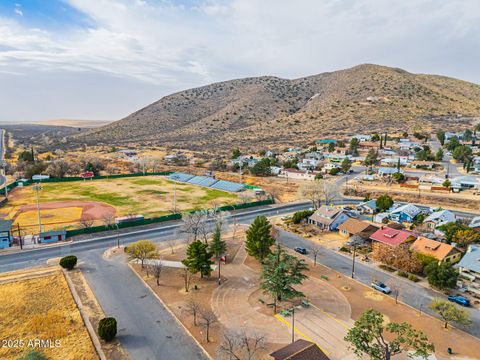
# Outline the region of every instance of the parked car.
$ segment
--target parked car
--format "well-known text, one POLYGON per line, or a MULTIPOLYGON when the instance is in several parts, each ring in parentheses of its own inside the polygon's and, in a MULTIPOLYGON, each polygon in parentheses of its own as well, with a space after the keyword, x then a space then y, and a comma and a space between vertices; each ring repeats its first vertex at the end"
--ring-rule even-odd
POLYGON ((460 295, 451 295, 449 296, 448 297, 449 302, 450 301, 466 307, 470 306, 470 300, 460 295))
POLYGON ((378 281, 373 281, 371 285, 374 289, 381 292, 385 294, 389 294, 391 293, 391 289, 386 285, 382 282, 378 281))
POLYGON ((296 251, 298 253, 305 255, 307 254, 307 250, 305 248, 301 247, 295 247, 294 251, 296 251))

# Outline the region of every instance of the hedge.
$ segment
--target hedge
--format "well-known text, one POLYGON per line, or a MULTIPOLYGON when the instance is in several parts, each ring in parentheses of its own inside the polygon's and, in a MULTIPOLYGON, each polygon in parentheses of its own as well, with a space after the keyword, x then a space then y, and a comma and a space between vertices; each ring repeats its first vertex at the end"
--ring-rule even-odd
POLYGON ((60 259, 59 265, 63 268, 68 270, 72 270, 74 268, 78 261, 76 256, 72 255, 68 255, 60 259))
POLYGON ((101 338, 106 341, 110 341, 116 336, 117 332, 117 322, 115 318, 111 317, 107 317, 100 320, 98 326, 98 333, 100 337, 101 338))

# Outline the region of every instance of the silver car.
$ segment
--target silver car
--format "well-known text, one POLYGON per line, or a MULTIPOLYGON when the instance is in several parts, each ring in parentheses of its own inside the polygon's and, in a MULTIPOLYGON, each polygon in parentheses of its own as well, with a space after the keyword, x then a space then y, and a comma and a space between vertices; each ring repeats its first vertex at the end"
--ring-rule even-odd
POLYGON ((373 288, 379 291, 384 293, 385 294, 389 294, 391 293, 391 289, 386 285, 383 282, 375 281, 371 283, 372 288, 373 288))

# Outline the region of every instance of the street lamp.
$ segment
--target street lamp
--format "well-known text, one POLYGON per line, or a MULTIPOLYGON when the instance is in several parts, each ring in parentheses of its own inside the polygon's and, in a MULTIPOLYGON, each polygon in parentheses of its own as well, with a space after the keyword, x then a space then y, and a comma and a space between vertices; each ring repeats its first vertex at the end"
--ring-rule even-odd
POLYGON ((355 265, 356 249, 356 242, 354 239, 353 246, 354 244, 353 248, 353 252, 352 265, 352 269, 351 278, 354 279, 355 273, 355 265))
POLYGON ((35 184, 32 189, 36 191, 36 201, 38 218, 39 236, 40 236, 42 232, 41 219, 40 209, 39 198, 39 191, 42 190, 42 186, 39 184, 35 184))

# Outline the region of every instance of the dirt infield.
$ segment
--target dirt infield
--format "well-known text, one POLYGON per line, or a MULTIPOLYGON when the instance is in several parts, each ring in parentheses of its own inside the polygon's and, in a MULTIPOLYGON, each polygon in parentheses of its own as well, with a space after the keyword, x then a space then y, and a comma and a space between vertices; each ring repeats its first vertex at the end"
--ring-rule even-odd
MULTIPOLYGON (((65 201, 61 202, 52 202, 40 204, 41 223, 45 230, 50 230, 54 228, 64 227, 79 224, 81 220, 91 220, 97 223, 101 223, 103 218, 109 216, 115 216, 117 210, 112 206, 106 203, 86 201, 65 201)), ((16 209, 14 215, 10 214, 9 218, 14 220, 14 226, 21 225, 19 226, 27 232, 38 226, 38 215, 36 205, 23 205, 16 209)))

